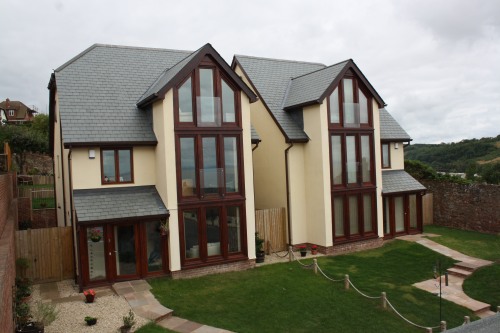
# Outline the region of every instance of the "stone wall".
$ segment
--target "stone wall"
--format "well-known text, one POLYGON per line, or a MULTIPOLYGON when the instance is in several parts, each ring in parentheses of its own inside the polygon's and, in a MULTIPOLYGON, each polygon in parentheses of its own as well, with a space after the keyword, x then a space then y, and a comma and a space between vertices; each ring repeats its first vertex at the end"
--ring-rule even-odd
POLYGON ((371 249, 378 248, 384 244, 383 238, 373 238, 375 239, 370 239, 356 242, 352 242, 340 244, 334 244, 333 246, 325 248, 325 249, 319 247, 319 251, 328 255, 337 255, 355 252, 371 249))
POLYGON ((433 194, 434 224, 454 228, 465 230, 470 230, 488 233, 500 233, 500 185, 472 184, 458 184, 447 182, 431 180, 419 180, 423 185, 427 187, 427 191, 433 194))
POLYGON ((17 220, 17 201, 14 197, 15 178, 15 174, 2 174, 0 177, 0 332, 13 332, 14 328, 12 305, 12 288, 15 283, 15 223, 17 220))

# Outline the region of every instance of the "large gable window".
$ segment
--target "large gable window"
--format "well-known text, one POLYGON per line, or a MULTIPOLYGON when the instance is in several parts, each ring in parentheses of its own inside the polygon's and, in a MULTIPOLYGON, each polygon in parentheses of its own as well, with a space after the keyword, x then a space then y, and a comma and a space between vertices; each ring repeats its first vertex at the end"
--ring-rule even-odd
POLYGON ((102 184, 133 183, 133 163, 132 148, 121 148, 119 149, 101 149, 101 178, 102 184))
POLYGON ((371 118, 370 114, 371 108, 371 98, 367 97, 357 79, 353 77, 349 77, 341 80, 339 84, 329 96, 328 101, 330 120, 330 124, 336 127, 350 128, 369 127, 371 124, 371 118))

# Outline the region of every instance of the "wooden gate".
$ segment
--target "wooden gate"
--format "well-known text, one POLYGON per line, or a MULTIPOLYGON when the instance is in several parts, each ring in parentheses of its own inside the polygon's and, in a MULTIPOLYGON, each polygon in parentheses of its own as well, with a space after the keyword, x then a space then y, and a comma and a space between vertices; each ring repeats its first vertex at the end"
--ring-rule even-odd
POLYGON ((28 259, 30 266, 26 272, 26 276, 30 278, 35 282, 47 282, 64 280, 73 278, 75 273, 74 264, 72 227, 57 227, 55 228, 29 229, 28 230, 16 231, 16 258, 24 257, 28 259))
POLYGON ((265 248, 268 254, 270 250, 279 251, 283 251, 287 250, 286 221, 286 212, 285 208, 273 208, 271 209, 256 210, 256 232, 258 232, 260 237, 265 240, 265 248))
POLYGON ((432 225, 433 223, 433 194, 431 193, 426 193, 422 198, 422 210, 423 214, 422 215, 423 225, 432 225))

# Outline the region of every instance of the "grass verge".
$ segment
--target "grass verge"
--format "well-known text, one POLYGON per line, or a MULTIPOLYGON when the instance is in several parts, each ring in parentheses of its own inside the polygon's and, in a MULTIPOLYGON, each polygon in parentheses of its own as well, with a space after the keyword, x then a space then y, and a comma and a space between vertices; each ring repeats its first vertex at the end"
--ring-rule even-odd
MULTIPOLYGON (((184 280, 173 280, 166 278, 150 280, 156 298, 164 305, 175 310, 176 315, 193 321, 239 332, 423 332, 406 323, 393 312, 382 308, 379 300, 367 299, 352 289, 345 291, 343 281, 333 283, 294 262, 264 266, 251 270, 184 280)), ((318 264, 327 275, 335 279, 342 279, 346 273, 358 289, 371 296, 378 296, 385 291, 389 300, 401 314, 417 324, 425 326, 439 326, 439 299, 434 295, 415 288, 411 284, 431 278, 433 265, 439 257, 444 268, 451 267, 454 261, 417 244, 395 240, 378 249, 340 256, 318 258, 318 264)), ((449 328, 461 325, 465 314, 475 318, 471 311, 443 299, 443 320, 447 320, 449 328)))
POLYGON ((478 270, 471 276, 464 281, 463 289, 465 293, 474 299, 487 303, 491 305, 490 309, 495 312, 500 304, 500 285, 498 281, 500 274, 500 264, 497 263, 493 265, 484 267, 478 270))
POLYGON ((143 326, 134 332, 139 333, 175 333, 175 332, 162 327, 156 324, 151 322, 143 326))

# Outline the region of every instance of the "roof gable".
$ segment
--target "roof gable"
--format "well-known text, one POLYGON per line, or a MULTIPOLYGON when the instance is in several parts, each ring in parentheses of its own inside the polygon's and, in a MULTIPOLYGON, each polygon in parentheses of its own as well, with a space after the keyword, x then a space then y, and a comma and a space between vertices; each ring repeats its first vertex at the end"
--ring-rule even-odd
POLYGON ((161 99, 164 94, 171 88, 177 84, 188 75, 188 73, 195 69, 205 56, 210 55, 217 65, 224 70, 224 71, 249 98, 251 102, 256 101, 256 96, 251 90, 234 72, 231 68, 211 45, 208 43, 191 54, 169 69, 165 70, 141 97, 137 103, 137 107, 143 107, 156 100, 161 99))
POLYGON ((390 114, 386 109, 379 109, 380 121, 380 136, 382 141, 400 141, 404 142, 412 140, 408 133, 402 128, 399 124, 390 114))

